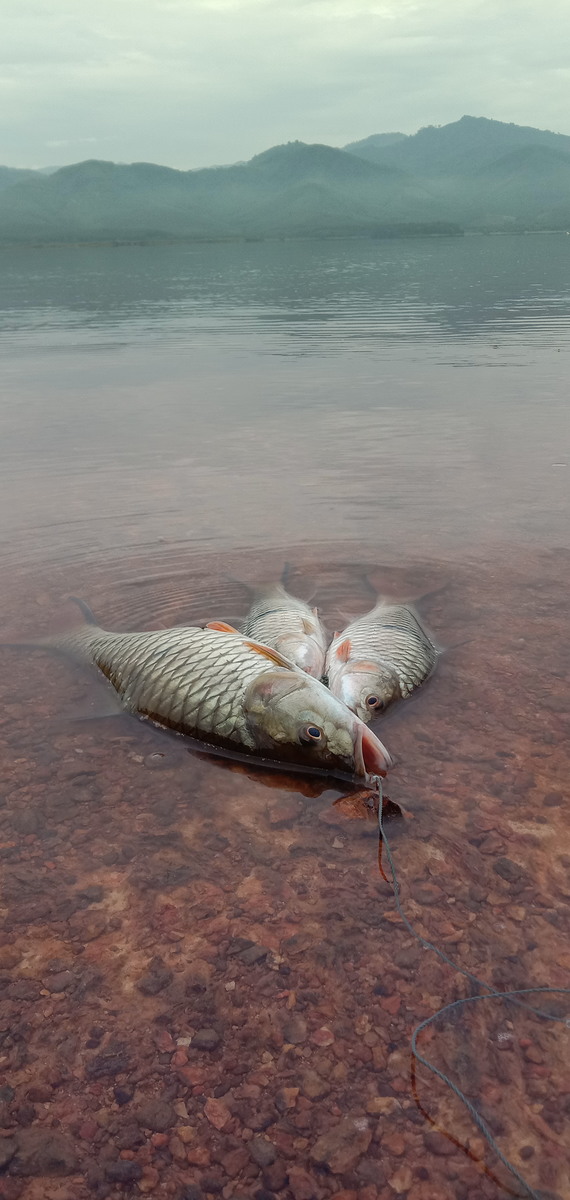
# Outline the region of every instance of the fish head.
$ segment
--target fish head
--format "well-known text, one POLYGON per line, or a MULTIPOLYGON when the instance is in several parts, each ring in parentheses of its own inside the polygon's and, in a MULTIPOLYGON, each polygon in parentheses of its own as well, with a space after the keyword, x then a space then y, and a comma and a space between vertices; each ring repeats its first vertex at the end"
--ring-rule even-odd
POLYGON ((265 672, 250 684, 244 700, 244 709, 250 733, 260 754, 282 761, 289 761, 337 774, 349 775, 367 780, 373 775, 384 775, 391 764, 389 753, 376 736, 352 713, 318 681, 298 672, 281 669, 265 672))
POLYGON ((319 680, 324 670, 325 648, 316 630, 315 633, 302 634, 295 632, 285 634, 276 642, 276 647, 283 656, 307 674, 319 680))
POLYGON ((401 689, 397 674, 387 665, 366 661, 351 661, 329 681, 331 689, 338 698, 366 724, 384 711, 393 701, 401 697, 401 689))

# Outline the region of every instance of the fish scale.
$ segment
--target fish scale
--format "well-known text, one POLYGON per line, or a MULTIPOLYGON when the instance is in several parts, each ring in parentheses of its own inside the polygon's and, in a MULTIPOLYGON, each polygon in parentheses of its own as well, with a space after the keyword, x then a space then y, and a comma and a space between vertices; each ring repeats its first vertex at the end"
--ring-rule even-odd
POLYGON ((301 599, 288 593, 280 583, 260 591, 255 598, 241 627, 241 632, 268 646, 276 649, 297 666, 317 678, 321 677, 324 665, 327 638, 316 611, 301 599))
POLYGON ((85 603, 77 601, 89 623, 66 635, 49 637, 32 644, 65 652, 97 666, 113 685, 126 709, 218 748, 254 754, 282 766, 291 765, 367 781, 387 771, 391 758, 382 743, 323 685, 274 650, 253 641, 221 623, 205 627, 177 627, 141 633, 111 633, 99 628, 85 603))
POLYGON ((370 720, 374 714, 395 700, 407 697, 429 677, 437 661, 437 650, 411 606, 380 602, 371 612, 353 622, 334 638, 327 653, 325 668, 331 690, 340 697, 364 720, 370 720))
MULTIPOLYGON (((237 709, 238 693, 261 673, 275 669, 274 663, 261 660, 241 639, 196 628, 183 628, 139 634, 122 634, 106 633, 86 625, 69 640, 78 648, 89 651, 95 663, 111 681, 128 708, 154 717, 162 723, 190 732, 199 731, 214 711, 217 715, 209 731, 234 740, 240 723, 237 716, 232 718, 232 709, 237 709), (238 688, 227 671, 232 662, 240 666, 238 688), (225 694, 226 704, 220 707, 220 700, 225 694)), ((240 727, 240 737, 247 736, 240 727)))

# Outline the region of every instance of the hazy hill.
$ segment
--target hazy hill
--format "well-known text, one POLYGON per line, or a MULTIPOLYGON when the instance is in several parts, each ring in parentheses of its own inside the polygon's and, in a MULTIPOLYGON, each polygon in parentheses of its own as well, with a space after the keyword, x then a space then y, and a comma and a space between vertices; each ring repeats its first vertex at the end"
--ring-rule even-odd
POLYGON ((348 152, 359 157, 375 163, 381 160, 382 151, 387 147, 395 144, 406 139, 407 135, 397 132, 372 135, 364 139, 349 143, 343 148, 348 152))
POLYGON ((266 236, 379 232, 380 226, 413 222, 438 222, 441 218, 440 206, 420 184, 396 168, 374 166, 334 148, 297 142, 265 151, 244 165, 185 172, 145 163, 121 165, 93 160, 64 168, 49 176, 38 176, 9 188, 0 197, 0 237, 5 241, 40 240, 100 240, 133 238, 266 236))
POLYGON ((0 191, 10 187, 19 182, 25 179, 35 178, 35 172, 32 170, 6 167, 0 165, 0 191))
POLYGON ((241 164, 185 172, 150 163, 118 164, 92 159, 47 173, 0 168, 0 242, 52 242, 301 236, 385 235, 391 232, 453 232, 453 228, 484 229, 566 228, 570 219, 570 137, 468 116, 441 128, 429 127, 412 136, 380 133, 344 149, 294 142, 272 148, 241 164))
MULTIPOLYGON (((397 167, 423 177, 454 176, 473 173, 508 153, 533 145, 546 147, 570 154, 570 136, 481 118, 465 116, 459 120, 441 127, 429 126, 421 129, 414 135, 401 138, 394 144, 377 144, 374 162, 397 167)), ((345 149, 353 154, 360 153, 356 148, 363 143, 355 143, 345 149)), ((363 157, 370 158, 368 152, 363 157)), ((364 144, 371 142, 369 137, 364 144)))

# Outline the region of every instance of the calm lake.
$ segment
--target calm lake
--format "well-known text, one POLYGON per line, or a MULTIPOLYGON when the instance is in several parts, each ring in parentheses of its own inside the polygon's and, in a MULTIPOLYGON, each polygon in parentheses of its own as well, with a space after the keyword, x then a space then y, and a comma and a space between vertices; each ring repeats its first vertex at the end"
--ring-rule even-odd
MULTIPOLYGON (((76 619, 67 597, 81 595, 108 629, 146 629, 213 618, 238 621, 248 608, 248 584, 278 578, 288 562, 290 588, 317 604, 330 633, 373 605, 375 593, 415 600, 443 652, 434 679, 375 727, 397 761, 387 780, 387 825, 406 914, 422 935, 492 988, 570 987, 569 637, 570 551, 570 236, 558 234, 450 239, 7 249, 1 250, 0 641, 33 638, 76 619)), ((132 718, 106 715, 107 689, 77 666, 40 650, 0 649, 0 813, 4 932, 0 934, 0 1137, 6 1138, 5 1200, 87 1200, 132 1195, 300 1200, 488 1200, 522 1194, 453 1093, 421 1065, 411 1080, 410 1038, 417 1023, 478 988, 415 941, 396 911, 374 813, 345 787, 190 753, 185 743, 132 718)), ((419 1050, 469 1096, 509 1159, 543 1200, 570 1196, 570 1030, 493 999, 453 1010, 420 1035, 419 1050)), ((529 1002, 557 1015, 569 1014, 568 996, 537 996, 529 1002)))

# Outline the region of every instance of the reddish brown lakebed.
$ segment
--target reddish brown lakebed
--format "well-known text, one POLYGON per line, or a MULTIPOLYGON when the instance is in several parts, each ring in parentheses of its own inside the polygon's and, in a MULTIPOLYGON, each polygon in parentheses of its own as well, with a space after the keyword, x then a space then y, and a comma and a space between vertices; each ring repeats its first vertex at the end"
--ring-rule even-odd
MULTIPOLYGON (((202 343, 193 349, 192 395, 188 397, 189 345, 168 355, 141 349, 131 328, 124 359, 90 345, 73 356, 71 341, 54 357, 28 325, 26 354, 11 349, 2 478, 2 631, 12 637, 40 634, 67 613, 66 595, 83 595, 108 628, 142 628, 209 617, 238 618, 248 601, 238 581, 277 575, 288 558, 300 589, 309 580, 329 629, 371 604, 370 583, 402 597, 428 593, 422 613, 447 652, 426 688, 376 726, 397 761, 387 781, 387 824, 406 913, 423 935, 494 988, 570 987, 570 845, 567 741, 570 728, 568 616, 567 429, 562 386, 568 341, 537 348, 494 326, 475 348, 448 330, 424 344, 353 347, 343 326, 344 358, 321 330, 319 347, 295 362, 258 332, 254 350, 228 348, 221 364, 202 343), (218 422, 216 396, 225 388, 243 407, 218 422), (281 404, 260 402, 262 368, 281 404), (459 412, 453 388, 470 393, 474 406, 459 412), (408 403, 420 381, 432 408, 408 403), (379 375, 387 410, 372 403, 379 375), (301 385, 313 400, 306 410, 298 400, 301 385)), ((65 660, 39 651, 2 649, 0 684, 2 931, 0 935, 0 1197, 4 1200, 101 1200, 129 1195, 236 1200, 495 1200, 519 1192, 450 1090, 419 1067, 416 1098, 410 1079, 410 1035, 417 1024, 447 1002, 473 994, 469 982, 419 946, 403 926, 379 869, 377 820, 363 798, 329 781, 281 774, 189 752, 183 741, 128 717, 98 717, 106 694, 92 676, 65 660)), ((545 1200, 570 1196, 569 1029, 492 999, 457 1010, 422 1036, 419 1048, 468 1094, 511 1160, 545 1200)), ((303 328, 291 333, 283 318, 279 330, 301 353, 303 328)), ((538 1006, 568 1014, 568 1000, 552 996, 538 1006)), ((336 253, 316 248, 316 265, 336 253)))

